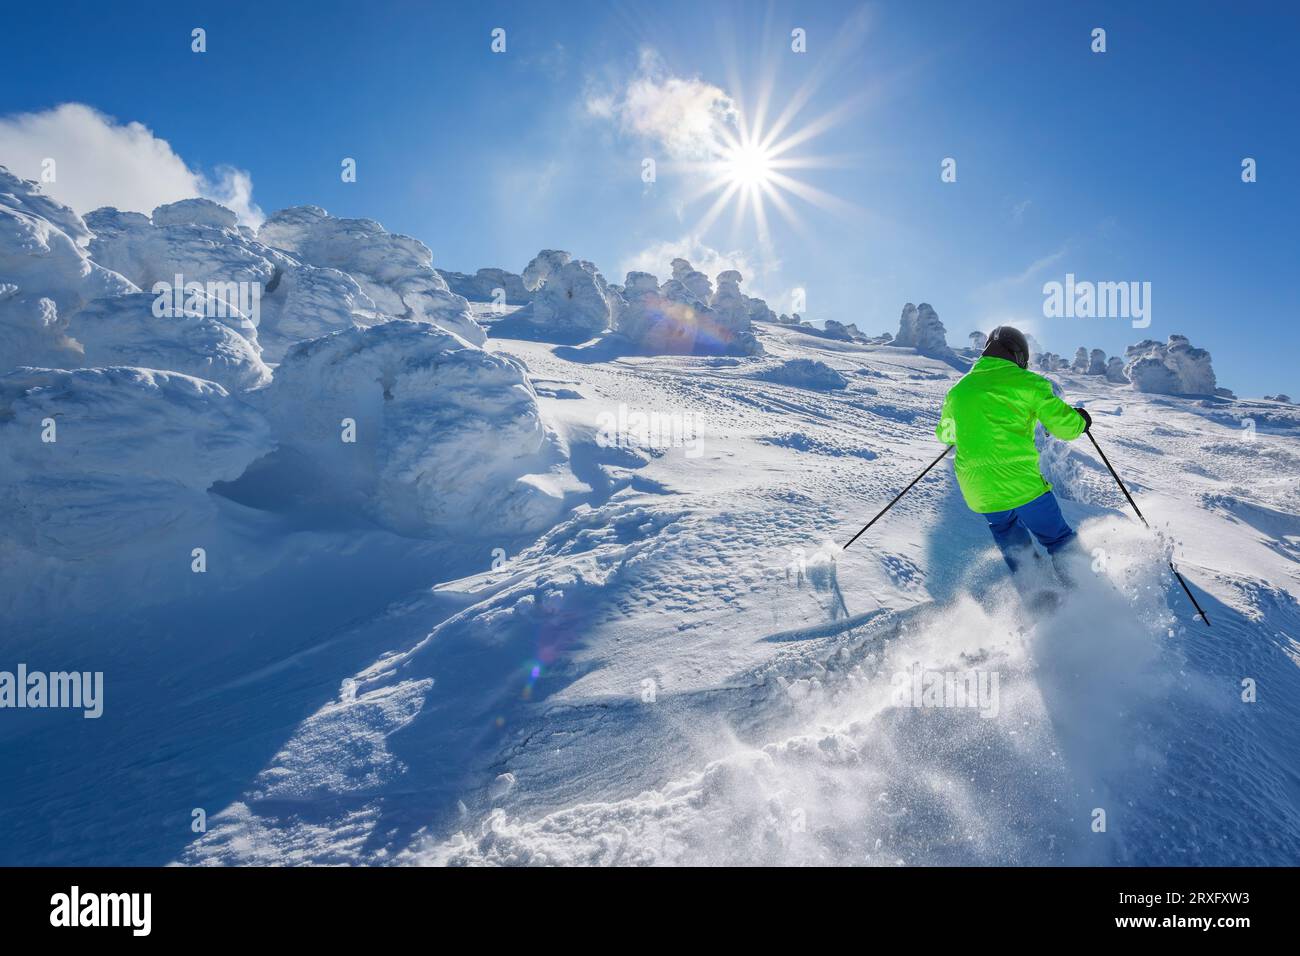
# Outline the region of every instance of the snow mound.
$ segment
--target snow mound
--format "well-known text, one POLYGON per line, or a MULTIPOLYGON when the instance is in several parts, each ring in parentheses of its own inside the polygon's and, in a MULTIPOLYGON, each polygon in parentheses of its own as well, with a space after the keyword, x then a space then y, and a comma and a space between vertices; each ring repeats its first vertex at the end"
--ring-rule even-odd
POLYGON ((714 292, 712 283, 705 274, 695 269, 688 260, 681 258, 674 258, 670 264, 672 271, 672 278, 680 282, 701 302, 708 302, 712 299, 714 292))
POLYGON ((315 266, 347 272, 384 315, 431 324, 452 332, 471 344, 480 345, 487 339, 484 330, 473 319, 466 299, 451 292, 444 278, 433 268, 431 250, 417 239, 387 231, 380 223, 367 219, 339 219, 314 206, 300 206, 278 211, 261 226, 257 240, 315 266))
POLYGON ((1036 367, 1043 371, 1051 372, 1062 371, 1067 371, 1071 368, 1068 361, 1058 354, 1053 352, 1044 352, 1038 355, 1034 363, 1036 367))
MULTIPOLYGON (((774 310, 769 307, 764 299, 746 296, 745 300, 749 307, 749 322, 776 322, 778 317, 774 310)), ((849 328, 854 328, 851 323, 849 328)))
POLYGON ((85 352, 79 366, 136 366, 144 368, 170 370, 216 382, 233 393, 267 385, 272 374, 250 342, 219 321, 195 310, 168 316, 156 314, 157 297, 149 293, 136 293, 98 300, 80 311, 70 325, 70 332, 85 352))
POLYGON ((567 251, 546 249, 540 252, 528 264, 525 268, 521 278, 526 291, 537 291, 553 273, 557 272, 570 262, 571 256, 567 251))
POLYGON ((191 225, 204 226, 237 232, 238 217, 235 212, 211 200, 203 198, 192 198, 175 202, 158 207, 153 211, 151 218, 154 225, 161 227, 173 225, 191 225))
POLYGON ((1108 359, 1103 349, 1080 346, 1076 351, 1072 363, 1055 353, 1036 351, 1031 352, 1031 361, 1034 366, 1045 371, 1069 371, 1077 374, 1104 377, 1110 381, 1121 384, 1127 384, 1128 380, 1123 375, 1124 360, 1116 355, 1108 359))
POLYGON ((614 295, 593 263, 583 260, 571 260, 551 271, 534 294, 530 302, 494 328, 494 334, 565 343, 583 342, 610 329, 615 312, 614 295))
POLYGON ((263 290, 260 304, 259 341, 268 360, 278 361, 292 344, 333 332, 369 325, 375 320, 377 312, 375 304, 351 275, 336 269, 295 263, 291 265, 278 264, 277 270, 263 290))
POLYGON ((177 285, 183 290, 201 287, 204 302, 191 305, 224 322, 256 346, 258 342, 257 315, 252 306, 254 286, 260 291, 275 273, 275 264, 243 238, 233 225, 215 225, 229 221, 236 214, 208 200, 186 200, 156 208, 152 213, 162 225, 140 214, 102 208, 90 212, 85 219, 95 235, 88 247, 94 261, 127 277, 140 288, 157 293, 177 285), (218 210, 230 213, 226 218, 218 210))
POLYGON ((526 305, 532 297, 520 276, 499 268, 481 268, 473 275, 443 270, 437 270, 453 293, 461 296, 472 302, 497 302, 497 289, 501 290, 504 295, 504 303, 510 305, 526 305))
POLYGON ((747 330, 749 326, 751 306, 749 298, 739 289, 744 277, 738 270, 726 270, 717 275, 717 288, 709 298, 705 300, 726 327, 738 330, 747 330))
POLYGON ((80 215, 71 208, 44 194, 39 184, 34 181, 21 179, 10 172, 7 167, 0 165, 0 205, 45 220, 65 235, 77 246, 85 248, 91 237, 91 232, 80 215))
POLYGON ((762 348, 752 330, 747 297, 740 293, 741 274, 732 269, 718 275, 718 286, 706 304, 692 289, 703 289, 684 259, 674 272, 683 277, 669 279, 661 285, 653 274, 630 271, 625 281, 615 323, 618 334, 643 354, 750 355, 762 354, 762 348))
POLYGON ((179 284, 183 290, 199 285, 209 302, 191 306, 225 322, 276 361, 292 342, 373 321, 377 308, 352 277, 338 270, 305 264, 254 239, 234 225, 235 213, 209 200, 194 199, 156 207, 151 217, 105 208, 89 213, 88 222, 96 234, 89 247, 92 257, 132 279, 139 287, 163 294, 179 284))
POLYGON ((867 338, 854 323, 844 324, 832 319, 826 319, 824 323, 824 332, 827 337, 842 341, 862 341, 867 338))
POLYGON ((121 549, 134 540, 195 522, 213 510, 206 491, 215 481, 235 479, 251 461, 270 450, 269 432, 260 416, 217 384, 178 373, 117 367, 73 370, 23 369, 0 377, 0 534, 19 546, 46 555, 73 557, 121 549))
POLYGON ((836 370, 820 361, 800 358, 786 361, 774 367, 759 373, 758 377, 768 381, 820 391, 837 390, 847 388, 848 380, 836 370))
POLYGON ((95 298, 138 291, 128 279, 91 261, 84 248, 92 236, 85 222, 72 210, 43 195, 36 183, 19 179, 0 166, 0 372, 22 365, 60 367, 80 364, 80 349, 67 333, 70 319, 95 298))
POLYGON ((1215 394, 1217 385, 1208 350, 1192 347, 1185 335, 1169 335, 1167 344, 1148 339, 1126 349, 1125 375, 1136 390, 1149 393, 1211 395, 1215 394))
POLYGON ((777 321, 778 316, 763 299, 749 296, 738 289, 743 280, 742 274, 734 269, 719 274, 717 291, 707 300, 712 307, 723 313, 729 322, 739 328, 747 327, 745 323, 777 321))
POLYGON ((891 344, 895 346, 912 348, 922 355, 941 356, 949 355, 951 351, 946 341, 946 330, 932 306, 924 302, 918 306, 909 302, 904 306, 900 319, 899 332, 894 338, 891 344))
POLYGON ((516 534, 540 528, 555 518, 559 501, 530 478, 530 472, 545 468, 557 456, 554 440, 541 423, 535 394, 519 362, 467 345, 460 337, 426 323, 397 320, 366 328, 339 332, 293 346, 285 356, 270 386, 257 394, 278 442, 316 467, 301 480, 317 482, 345 505, 354 506, 379 524, 407 535, 426 536, 439 533, 516 534))

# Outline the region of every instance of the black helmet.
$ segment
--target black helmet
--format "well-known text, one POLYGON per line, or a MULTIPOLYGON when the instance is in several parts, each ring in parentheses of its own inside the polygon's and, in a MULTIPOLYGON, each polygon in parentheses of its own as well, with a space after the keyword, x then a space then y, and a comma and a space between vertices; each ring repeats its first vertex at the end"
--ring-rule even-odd
POLYGON ((1011 361, 1023 369, 1027 368, 1030 356, 1027 338, 1018 330, 1009 326, 999 326, 990 333, 984 350, 982 354, 1011 361))

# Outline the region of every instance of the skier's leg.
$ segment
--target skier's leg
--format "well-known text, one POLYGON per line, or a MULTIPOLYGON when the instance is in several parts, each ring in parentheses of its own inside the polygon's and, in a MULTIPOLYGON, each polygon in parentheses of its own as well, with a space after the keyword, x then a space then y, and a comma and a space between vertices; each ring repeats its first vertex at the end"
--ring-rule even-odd
POLYGON ((1033 545, 1025 525, 1020 522, 1016 509, 987 513, 984 516, 988 522, 991 533, 1011 571, 1015 573, 1018 569, 1021 561, 1033 552, 1033 545))
POLYGON ((1077 535, 1064 519, 1057 500, 1052 492, 1048 491, 1017 510, 1021 519, 1049 554, 1058 574, 1067 585, 1073 583, 1065 565, 1067 557, 1078 548, 1077 535))

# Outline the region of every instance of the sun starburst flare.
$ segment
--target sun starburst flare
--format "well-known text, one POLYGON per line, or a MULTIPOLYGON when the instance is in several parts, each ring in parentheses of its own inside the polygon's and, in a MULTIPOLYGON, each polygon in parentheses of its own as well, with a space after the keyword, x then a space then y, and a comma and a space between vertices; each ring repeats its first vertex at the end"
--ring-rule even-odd
POLYGON ((796 96, 776 120, 765 128, 767 96, 762 97, 750 121, 737 109, 732 123, 715 127, 704 158, 681 164, 680 169, 700 176, 699 184, 687 195, 688 205, 712 197, 695 230, 704 234, 730 207, 733 211, 733 229, 739 229, 752 217, 760 243, 770 243, 769 208, 774 209, 796 232, 805 233, 793 199, 842 215, 857 210, 855 206, 798 178, 795 171, 846 165, 845 159, 799 153, 795 149, 834 126, 847 111, 846 107, 790 129, 806 96, 796 96))

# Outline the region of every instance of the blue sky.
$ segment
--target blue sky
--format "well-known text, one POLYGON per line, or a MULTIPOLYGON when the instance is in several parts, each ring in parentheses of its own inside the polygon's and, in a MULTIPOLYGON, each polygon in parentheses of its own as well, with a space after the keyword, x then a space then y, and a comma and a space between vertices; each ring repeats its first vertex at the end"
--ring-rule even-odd
POLYGON ((1289 163, 1300 151, 1294 42, 1300 15, 1281 3, 1243 8, 1229 4, 843 3, 373 3, 10 4, 0 63, 0 115, 39 113, 66 102, 84 103, 121 123, 140 122, 194 170, 213 176, 223 164, 248 171, 261 210, 313 202, 338 215, 367 216, 428 243, 439 267, 468 271, 491 265, 518 271, 541 247, 562 248, 594 261, 613 282, 635 265, 689 249, 717 263, 743 262, 747 287, 787 311, 792 288, 806 288, 807 317, 857 323, 865 332, 895 331, 903 302, 929 301, 945 321, 953 345, 1001 321, 1028 327, 1048 349, 1069 354, 1080 344, 1116 352, 1135 341, 1182 333, 1213 352, 1220 383, 1246 396, 1281 391, 1300 397, 1297 184, 1289 163), (785 134, 816 131, 783 155, 822 163, 784 172, 837 201, 830 209, 785 193, 799 225, 788 224, 768 201, 769 239, 761 242, 752 214, 737 222, 730 203, 707 229, 700 228, 712 198, 687 200, 709 177, 684 160, 660 117, 638 115, 630 90, 676 91, 688 99, 714 89, 734 106, 719 122, 752 121, 765 80, 771 87, 768 121, 795 103, 785 134), (1151 326, 1135 330, 1126 319, 1044 319, 1042 284, 1068 273, 1082 280, 1151 282, 1151 326), (207 29, 208 53, 190 52, 190 29, 207 29), (1242 157, 1258 160, 1258 183, 1241 183, 1242 157), (357 159, 357 182, 340 181, 341 158, 357 159), (1092 28, 1106 28, 1107 52, 1090 52, 1092 28), (790 51, 790 30, 806 30, 807 53, 790 51), (957 182, 940 182, 940 162, 957 161, 957 182), (494 27, 506 29, 506 53, 489 50, 494 27), (646 156, 659 163, 654 184, 641 182, 646 156))

